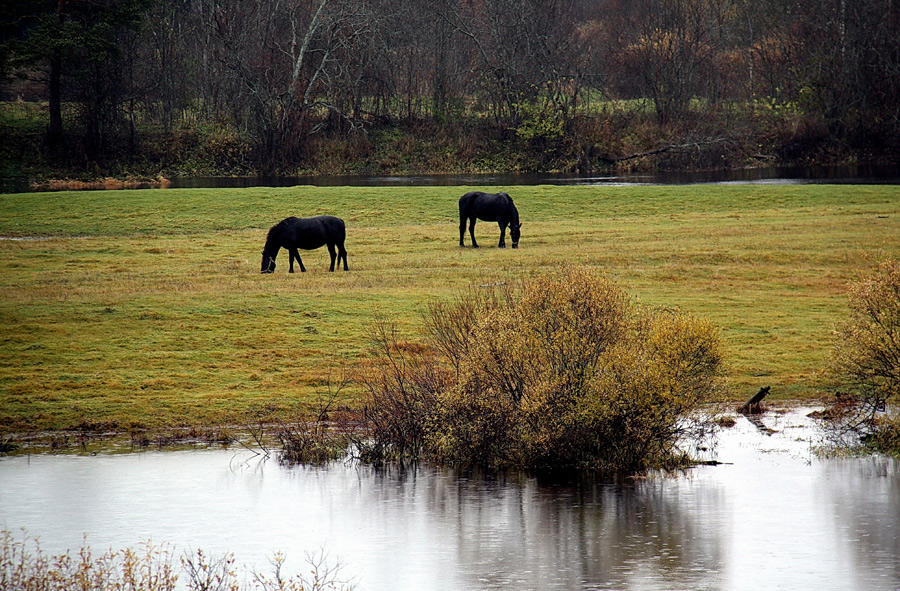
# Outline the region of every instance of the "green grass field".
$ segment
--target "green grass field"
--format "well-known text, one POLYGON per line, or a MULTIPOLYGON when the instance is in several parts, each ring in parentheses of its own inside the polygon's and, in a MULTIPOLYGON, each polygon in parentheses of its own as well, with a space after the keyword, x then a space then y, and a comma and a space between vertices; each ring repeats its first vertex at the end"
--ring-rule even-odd
MULTIPOLYGON (((900 257, 900 186, 711 186, 649 187, 511 187, 524 224, 520 249, 497 249, 497 225, 481 222, 476 229, 482 249, 458 248, 457 200, 465 187, 213 189, 0 194, 0 433, 67 428, 83 423, 154 427, 244 424, 255 411, 269 408, 286 415, 310 407, 338 375, 368 353, 373 322, 380 317, 395 321, 409 340, 418 338, 427 302, 456 295, 472 284, 514 280, 549 271, 568 262, 602 269, 643 303, 683 308, 719 324, 728 347, 731 398, 742 401, 767 384, 775 397, 786 399, 818 397, 817 374, 829 353, 832 327, 846 312, 845 286, 884 257, 900 257), (268 227, 288 215, 309 215, 332 213, 347 221, 350 272, 329 273, 326 249, 303 253, 308 273, 287 274, 287 253, 281 252, 275 275, 259 275, 260 254, 268 227)), ((360 391, 351 387, 342 393, 348 406, 358 402, 360 391)))

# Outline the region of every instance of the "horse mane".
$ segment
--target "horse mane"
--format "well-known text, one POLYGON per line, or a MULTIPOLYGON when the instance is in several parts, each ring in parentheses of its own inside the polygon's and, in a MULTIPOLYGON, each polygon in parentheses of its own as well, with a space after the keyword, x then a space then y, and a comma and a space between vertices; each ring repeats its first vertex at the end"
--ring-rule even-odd
POLYGON ((264 247, 264 251, 268 251, 271 246, 275 246, 279 245, 279 236, 282 230, 285 225, 286 220, 282 220, 270 228, 267 234, 266 241, 264 247))
POLYGON ((267 243, 271 240, 277 237, 278 234, 286 224, 286 219, 285 219, 272 226, 267 233, 267 237, 266 241, 267 243))
POLYGON ((517 208, 511 196, 505 193, 502 193, 508 198, 512 216, 511 221, 519 225, 519 213, 517 208))

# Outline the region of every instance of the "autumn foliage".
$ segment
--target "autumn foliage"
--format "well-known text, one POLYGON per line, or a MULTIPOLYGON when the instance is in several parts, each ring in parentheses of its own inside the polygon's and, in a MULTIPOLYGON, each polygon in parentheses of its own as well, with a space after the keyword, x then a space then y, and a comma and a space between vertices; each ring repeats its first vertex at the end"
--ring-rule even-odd
POLYGON ((876 439, 892 439, 894 448, 898 446, 900 428, 889 420, 889 407, 900 399, 900 260, 888 260, 869 276, 851 286, 849 293, 849 317, 836 328, 835 342, 828 370, 834 388, 838 391, 840 404, 831 413, 843 430, 856 432, 864 436, 872 436, 876 439))
POLYGON ((705 425, 698 410, 716 397, 722 385, 723 346, 717 330, 707 322, 680 311, 651 308, 634 303, 620 287, 589 269, 569 267, 518 283, 473 288, 453 301, 433 304, 426 315, 427 337, 417 348, 401 342, 391 329, 379 328, 379 360, 364 371, 363 380, 369 391, 367 414, 373 432, 369 458, 416 457, 463 465, 514 466, 542 469, 594 468, 632 472, 669 465, 683 458, 683 447, 703 434, 705 425))

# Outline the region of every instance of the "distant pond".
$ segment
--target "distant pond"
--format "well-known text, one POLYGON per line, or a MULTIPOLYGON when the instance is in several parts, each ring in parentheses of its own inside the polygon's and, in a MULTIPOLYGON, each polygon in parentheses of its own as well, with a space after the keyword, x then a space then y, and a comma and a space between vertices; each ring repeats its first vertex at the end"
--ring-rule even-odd
POLYGON ((698 467, 679 474, 615 481, 548 482, 521 474, 475 475, 428 467, 381 470, 341 462, 324 468, 284 467, 241 448, 95 455, 21 455, 0 458, 0 527, 39 537, 45 553, 60 553, 87 543, 96 551, 139 546, 142 542, 171 543, 180 551, 203 549, 209 556, 233 552, 239 564, 265 572, 275 551, 286 553, 288 574, 304 568, 304 553, 325 550, 360 591, 584 590, 828 590, 893 591, 900 589, 900 463, 883 457, 824 459, 812 453, 819 437, 805 407, 767 414, 755 424, 740 416, 735 427, 724 430, 709 457, 725 464, 698 467))
POLYGON ((496 174, 400 175, 281 177, 203 177, 171 179, 171 188, 223 188, 263 186, 283 187, 301 185, 326 186, 463 186, 584 185, 614 186, 625 185, 665 185, 722 183, 751 184, 808 184, 812 183, 865 184, 900 184, 900 166, 849 165, 828 167, 784 167, 776 166, 747 169, 685 172, 619 173, 604 175, 582 175, 542 173, 496 174))
MULTIPOLYGON (((900 166, 894 165, 861 165, 792 167, 771 166, 746 169, 685 172, 625 173, 586 175, 540 173, 502 174, 386 175, 236 177, 176 177, 169 179, 166 188, 243 188, 263 186, 274 187, 286 187, 302 185, 323 186, 477 186, 568 185, 626 186, 631 185, 730 184, 800 184, 823 183, 852 184, 900 184, 900 166)), ((27 192, 33 190, 29 181, 22 179, 0 179, 0 193, 27 192)), ((152 188, 150 184, 140 184, 132 188, 152 188)), ((60 190, 52 187, 39 187, 38 190, 60 190)), ((108 188, 119 188, 114 184, 108 188)), ((105 188, 87 186, 83 188, 105 188)))

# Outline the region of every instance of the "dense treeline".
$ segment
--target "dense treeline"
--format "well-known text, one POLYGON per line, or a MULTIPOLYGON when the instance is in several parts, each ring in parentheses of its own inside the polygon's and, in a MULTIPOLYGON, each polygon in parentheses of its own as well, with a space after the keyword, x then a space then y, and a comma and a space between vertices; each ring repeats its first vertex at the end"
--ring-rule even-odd
POLYGON ((837 157, 896 157, 900 125, 900 4, 893 0, 631 0, 158 0, 3 0, 0 28, 0 67, 5 100, 46 101, 42 154, 68 162, 149 161, 163 170, 202 153, 212 169, 266 173, 328 168, 326 162, 378 162, 383 169, 469 167, 498 168, 497 153, 513 168, 588 170, 651 152, 674 166, 742 165, 755 156, 791 161, 837 157), (378 150, 387 143, 394 145, 394 162, 378 150), (672 156, 689 145, 690 161, 672 156))

